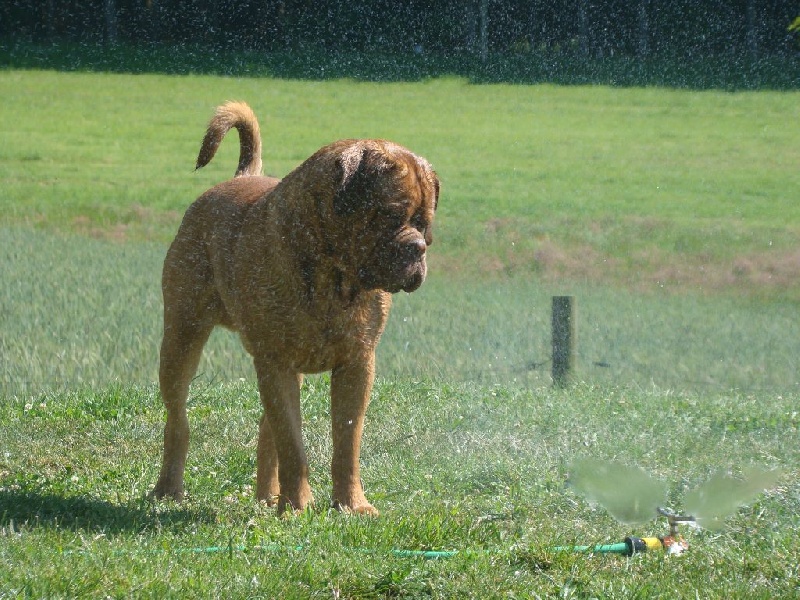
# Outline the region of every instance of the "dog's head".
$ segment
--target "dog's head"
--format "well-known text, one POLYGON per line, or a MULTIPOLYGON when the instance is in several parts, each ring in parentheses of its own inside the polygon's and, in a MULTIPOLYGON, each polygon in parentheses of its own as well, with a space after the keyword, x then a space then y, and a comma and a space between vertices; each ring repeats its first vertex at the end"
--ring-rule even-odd
POLYGON ((358 268, 358 279, 363 289, 381 289, 393 293, 403 290, 409 292, 416 290, 423 282, 427 273, 426 253, 433 240, 431 229, 439 195, 439 181, 433 169, 427 161, 396 144, 380 140, 345 141, 336 160, 339 182, 335 193, 333 206, 336 217, 350 220, 353 235, 353 250, 358 268))

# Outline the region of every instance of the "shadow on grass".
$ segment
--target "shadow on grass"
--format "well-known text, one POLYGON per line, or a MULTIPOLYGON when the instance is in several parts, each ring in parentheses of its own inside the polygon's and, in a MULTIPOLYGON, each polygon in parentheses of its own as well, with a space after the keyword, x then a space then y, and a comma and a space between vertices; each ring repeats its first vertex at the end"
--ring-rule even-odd
POLYGON ((184 507, 176 505, 165 508, 151 503, 144 498, 126 503, 118 504, 85 496, 66 496, 27 490, 0 490, 0 528, 41 528, 97 531, 107 534, 153 530, 181 526, 188 523, 215 522, 215 514, 210 510, 184 507))
POLYGON ((483 60, 469 52, 411 53, 389 53, 376 50, 331 52, 327 49, 313 46, 273 51, 237 50, 186 44, 178 45, 145 43, 108 46, 59 41, 38 44, 12 38, 0 38, 0 69, 48 69, 69 72, 150 73, 177 75, 211 75, 241 77, 266 77, 317 81, 344 79, 378 82, 410 82, 442 77, 459 77, 476 84, 509 83, 513 84, 604 85, 619 87, 651 86, 696 89, 770 89, 787 90, 800 89, 800 53, 759 57, 737 54, 697 57, 692 55, 658 56, 643 60, 630 56, 589 57, 574 51, 529 52, 494 54, 483 60))

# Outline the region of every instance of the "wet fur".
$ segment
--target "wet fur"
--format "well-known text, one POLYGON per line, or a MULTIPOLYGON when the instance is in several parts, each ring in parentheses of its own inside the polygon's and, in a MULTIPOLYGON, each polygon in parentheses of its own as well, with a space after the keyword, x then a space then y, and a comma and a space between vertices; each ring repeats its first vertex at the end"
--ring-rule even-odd
POLYGON ((189 436, 185 401, 206 340, 216 325, 236 330, 254 361, 264 412, 259 426, 256 497, 285 509, 303 510, 313 502, 301 432, 300 391, 303 374, 331 370, 332 459, 333 505, 344 511, 378 514, 363 494, 359 466, 361 437, 374 376, 375 350, 385 325, 394 291, 413 291, 426 279, 426 251, 432 240, 430 229, 439 195, 439 182, 428 162, 394 143, 381 140, 343 140, 322 148, 282 180, 261 176, 261 141, 256 117, 245 103, 228 103, 218 108, 209 125, 197 160, 198 169, 209 162, 227 131, 236 127, 240 137, 240 158, 235 177, 208 190, 190 206, 165 259, 163 271, 164 326, 159 375, 162 396, 167 413, 162 469, 152 496, 181 499, 189 436))

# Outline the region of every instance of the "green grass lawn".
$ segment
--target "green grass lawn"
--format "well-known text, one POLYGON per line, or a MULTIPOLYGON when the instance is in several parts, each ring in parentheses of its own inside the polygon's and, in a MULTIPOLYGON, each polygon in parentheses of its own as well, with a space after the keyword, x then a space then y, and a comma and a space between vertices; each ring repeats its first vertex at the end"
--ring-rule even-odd
MULTIPOLYGON (((378 350, 378 377, 440 381, 471 381, 484 384, 538 386, 550 384, 551 295, 567 293, 575 296, 578 344, 575 378, 594 383, 679 390, 798 392, 797 358, 800 352, 800 327, 796 302, 778 297, 771 299, 657 291, 647 293, 582 282, 555 282, 520 276, 500 280, 494 275, 467 281, 449 276, 433 259, 429 280, 417 293, 395 295, 393 312, 378 350)), ((0 303, 4 317, 0 325, 0 390, 8 394, 35 394, 40 390, 127 383, 147 385, 155 381, 161 330, 160 270, 165 248, 161 243, 124 243, 17 227, 0 227, 0 279, 6 283, 0 290, 0 303)), ((235 334, 218 329, 207 348, 197 376, 208 384, 253 377, 252 365, 235 334)))
POLYGON ((792 598, 800 585, 798 456, 799 232, 800 96, 795 92, 734 93, 591 87, 473 85, 454 79, 388 84, 195 76, 121 75, 0 70, 0 530, 0 598, 33 597, 561 597, 792 598), (161 328, 160 265, 185 207, 203 190, 234 172, 237 149, 235 133, 208 168, 192 173, 202 131, 215 105, 228 98, 250 101, 261 119, 266 171, 283 175, 323 144, 340 137, 390 137, 432 160, 443 183, 428 282, 415 294, 399 294, 378 354, 378 379, 365 433, 363 477, 369 498, 383 511, 379 519, 349 518, 327 511, 330 454, 327 375, 308 377, 302 397, 316 508, 301 517, 281 519, 252 500, 258 406, 251 365, 234 335, 220 331, 211 339, 194 385, 190 413, 194 436, 186 478, 191 498, 182 505, 144 501, 157 475, 163 417, 155 381, 161 328), (750 463, 784 470, 778 486, 732 516, 723 532, 686 531, 692 550, 680 559, 651 554, 630 558, 553 553, 554 545, 617 542, 627 535, 663 535, 663 521, 625 527, 565 488, 569 463, 583 456, 639 465, 670 484, 667 504, 679 510, 685 492, 720 470, 738 473, 750 463), (554 294, 573 294, 577 303, 578 356, 574 385, 560 391, 550 387, 550 299, 554 294), (460 551, 446 561, 396 555, 396 549, 460 551))
POLYGON ((209 168, 191 174, 204 127, 216 104, 231 98, 248 100, 261 118, 266 171, 282 176, 326 142, 343 137, 387 137, 406 145, 431 160, 442 178, 443 199, 437 225, 437 256, 448 272, 516 274, 616 282, 651 290, 659 286, 746 290, 797 297, 800 274, 796 245, 800 224, 800 207, 795 197, 800 184, 800 97, 797 92, 749 92, 739 93, 591 87, 472 85, 456 79, 387 84, 147 75, 70 74, 47 72, 1 71, 0 84, 5 106, 0 114, 1 220, 119 238, 169 240, 186 205, 204 189, 234 173, 237 149, 235 133, 209 168))
POLYGON ((623 526, 564 487, 568 464, 577 457, 612 458, 641 466, 669 484, 668 504, 680 509, 683 494, 719 469, 738 471, 741 465, 796 466, 798 428, 797 395, 670 394, 579 385, 565 392, 504 386, 383 382, 376 387, 366 429, 363 476, 369 496, 383 512, 378 519, 350 518, 325 510, 331 482, 327 465, 330 455, 327 378, 309 380, 304 397, 305 434, 318 508, 297 518, 281 519, 252 501, 258 403, 252 383, 197 386, 190 415, 194 435, 186 477, 191 498, 180 507, 168 502, 150 506, 143 498, 156 477, 162 412, 154 387, 83 389, 26 399, 7 399, 0 407, 0 590, 8 597, 321 597, 559 597, 791 598, 798 587, 798 491, 794 466, 774 489, 728 519, 722 533, 685 530, 691 550, 680 558, 649 554, 631 558, 554 553, 552 546, 617 542, 627 535, 665 535, 665 522, 623 526), (433 561, 392 554, 396 550, 458 550, 453 558, 433 561))

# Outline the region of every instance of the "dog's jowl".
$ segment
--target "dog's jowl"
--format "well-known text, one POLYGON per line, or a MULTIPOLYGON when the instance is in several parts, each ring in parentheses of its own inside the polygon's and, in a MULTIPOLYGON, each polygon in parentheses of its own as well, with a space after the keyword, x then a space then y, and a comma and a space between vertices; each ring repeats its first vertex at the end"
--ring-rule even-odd
POLYGON ((438 199, 439 180, 427 161, 398 145, 384 140, 342 140, 322 148, 282 180, 261 175, 261 142, 258 123, 251 109, 244 103, 228 103, 218 108, 208 127, 196 165, 208 164, 226 133, 236 127, 240 137, 240 158, 235 177, 206 191, 188 209, 166 257, 163 270, 164 334, 161 348, 159 381, 166 412, 163 464, 152 496, 181 499, 190 432, 186 409, 189 386, 210 333, 218 325, 237 331, 253 359, 264 412, 260 422, 257 452, 257 498, 284 509, 303 510, 313 502, 308 479, 308 465, 301 434, 300 390, 304 373, 331 371, 332 463, 333 505, 344 511, 378 514, 363 493, 359 469, 361 435, 374 377, 375 350, 389 314, 392 292, 416 290, 425 280, 427 247, 432 243, 431 227, 438 199))

